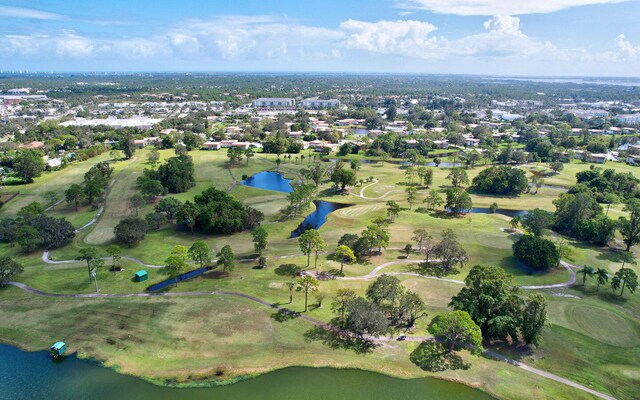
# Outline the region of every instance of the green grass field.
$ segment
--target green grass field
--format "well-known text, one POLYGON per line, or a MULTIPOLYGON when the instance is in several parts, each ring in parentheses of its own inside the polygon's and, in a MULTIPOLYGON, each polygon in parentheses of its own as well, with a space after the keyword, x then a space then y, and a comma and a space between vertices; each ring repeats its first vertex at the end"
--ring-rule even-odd
MULTIPOLYGON (((157 380, 173 379, 188 383, 211 378, 219 370, 224 370, 223 380, 240 375, 251 375, 290 365, 356 367, 407 377, 428 375, 410 363, 407 356, 416 344, 388 342, 365 356, 346 349, 334 349, 308 335, 312 325, 297 319, 280 322, 269 308, 235 298, 200 296, 184 298, 54 299, 36 297, 14 288, 0 289, 0 338, 28 349, 42 349, 61 336, 79 353, 102 360, 123 372, 157 380)), ((590 282, 586 289, 580 287, 544 290, 549 303, 550 324, 541 347, 530 355, 517 348, 497 348, 501 352, 539 368, 576 381, 622 399, 635 397, 633 389, 640 384, 640 369, 637 361, 640 350, 640 300, 628 293, 621 299, 604 286, 598 294, 590 282)), ((319 231, 332 251, 343 233, 359 233, 377 216, 386 215, 386 201, 396 200, 405 208, 391 226, 390 248, 363 264, 345 265, 345 277, 362 277, 383 263, 404 260, 400 248, 409 243, 415 229, 424 228, 437 239, 445 228, 453 229, 469 256, 469 263, 446 277, 462 281, 473 264, 498 265, 514 276, 517 285, 542 285, 566 282, 570 276, 563 267, 543 273, 531 273, 514 259, 511 248, 515 236, 503 231, 510 219, 500 214, 474 214, 456 218, 407 210, 405 172, 395 163, 362 164, 358 177, 375 177, 379 182, 363 190, 366 199, 359 197, 361 187, 350 188, 350 194, 335 194, 326 183, 319 188, 319 198, 352 205, 332 213, 319 231)), ((306 257, 301 255, 297 240, 288 237, 310 210, 283 222, 281 212, 287 205, 285 194, 237 185, 230 191, 235 197, 265 213, 265 227, 269 233, 268 264, 266 269, 255 269, 255 262, 236 262, 236 268, 226 276, 214 271, 167 289, 180 292, 226 290, 250 294, 275 304, 288 303, 286 283, 292 278, 281 274, 283 263, 306 267, 306 257)), ((435 376, 479 386, 501 398, 592 398, 586 394, 500 362, 462 352, 462 356, 473 364, 471 370, 442 372, 435 376)), ((70 245, 50 252, 53 260, 75 259, 81 247, 94 246, 100 249, 113 242, 113 229, 122 218, 135 213, 129 205, 137 177, 147 168, 146 150, 138 151, 135 160, 115 163, 117 178, 108 195, 105 210, 98 222, 79 233, 70 245)), ((37 289, 58 293, 91 293, 96 289, 88 280, 86 264, 79 262, 55 265, 43 264, 40 251, 27 255, 5 243, 0 243, 0 252, 16 258, 25 266, 25 272, 16 279, 37 289)), ((170 226, 148 234, 144 242, 123 252, 146 263, 161 265, 175 244, 188 246, 196 240, 205 240, 214 252, 229 243, 238 258, 254 257, 250 234, 246 232, 232 235, 199 235, 170 226)), ((226 191, 244 176, 275 168, 275 155, 259 155, 228 170, 226 151, 193 151, 197 186, 175 197, 187 201, 211 185, 226 191)), ((428 306, 428 317, 418 323, 414 335, 426 335, 426 327, 433 317, 447 310, 449 299, 461 289, 461 284, 408 275, 398 275, 405 286, 417 292, 428 306)), ((18 189, 26 194, 3 207, 0 217, 13 216, 21 206, 39 198, 59 182, 77 183, 95 159, 40 178, 34 183, 18 189)), ((102 293, 140 293, 149 285, 166 279, 161 270, 148 268, 149 280, 143 283, 132 282, 133 273, 142 267, 133 262, 122 260, 124 271, 113 274, 104 269, 97 274, 102 293)), ((539 193, 510 197, 473 196, 474 206, 486 207, 495 201, 503 209, 553 208, 552 202, 562 191, 542 188, 539 193)), ((615 271, 620 265, 619 253, 569 240, 571 251, 566 260, 578 265, 587 264, 615 271)), ((321 282, 321 292, 326 295, 323 308, 310 307, 309 316, 325 321, 331 320, 330 300, 339 288, 351 288, 362 294, 371 280, 353 279, 321 282)), ((95 216, 95 210, 74 210, 64 203, 49 213, 68 218, 79 227, 95 216)), ((577 171, 589 165, 574 163, 554 177, 554 184, 569 186, 577 171)), ((279 169, 288 177, 295 179, 299 170, 309 164, 286 158, 279 169)), ((382 272, 422 272, 416 264, 404 263, 387 266, 382 272)), ((434 187, 443 190, 448 185, 446 168, 434 168, 434 187)), ((318 268, 327 272, 340 266, 326 254, 319 255, 318 268)), ((291 310, 302 311, 304 299, 296 292, 291 310)), ((139 212, 141 216, 152 211, 154 204, 145 205, 139 212)), ((484 167, 468 170, 471 179, 484 167)), ((171 150, 162 150, 162 159, 172 156, 171 150)), ((408 260, 420 260, 422 255, 413 253, 408 260)), ((427 188, 420 190, 420 198, 426 196, 427 188)))

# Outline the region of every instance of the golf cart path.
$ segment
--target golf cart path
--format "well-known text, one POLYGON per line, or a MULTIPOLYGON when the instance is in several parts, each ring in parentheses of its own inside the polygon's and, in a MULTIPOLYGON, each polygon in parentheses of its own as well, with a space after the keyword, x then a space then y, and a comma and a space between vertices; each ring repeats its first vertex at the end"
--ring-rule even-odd
MULTIPOLYGON (((343 334, 347 333, 324 322, 314 318, 281 307, 254 296, 239 292, 227 291, 174 292, 154 293, 110 294, 93 293, 83 294, 60 294, 44 292, 30 287, 19 282, 8 282, 8 284, 19 288, 29 293, 40 296, 47 297, 94 298, 119 298, 142 297, 179 297, 212 295, 217 296, 232 296, 246 299, 276 310, 279 312, 289 314, 325 329, 336 331, 343 334)), ((614 397, 598 392, 585 386, 554 374, 535 368, 486 349, 483 353, 496 359, 507 363, 532 373, 564 384, 606 400, 616 400, 614 397)), ((413 341, 433 341, 434 337, 418 336, 406 337, 406 340, 413 341)), ((397 339, 393 337, 383 337, 379 338, 371 338, 376 342, 395 342, 397 339)))
MULTIPOLYGON (((580 267, 561 261, 561 265, 569 272, 570 276, 569 280, 561 283, 545 285, 531 285, 519 286, 520 289, 529 290, 552 289, 568 287, 574 284, 577 280, 575 269, 580 267)), ((350 277, 336 277, 336 279, 345 280, 370 280, 383 274, 379 273, 385 268, 395 265, 410 264, 420 264, 424 262, 423 260, 398 260, 384 263, 379 265, 366 275, 350 277)), ((433 276, 412 272, 388 272, 387 275, 403 275, 421 278, 439 280, 457 284, 464 285, 463 281, 433 276)), ((54 265, 75 263, 80 261, 74 259, 70 260, 50 260, 49 251, 45 250, 42 255, 42 261, 47 264, 54 265)), ((135 258, 126 256, 121 256, 121 258, 135 263, 145 267, 159 269, 164 267, 161 265, 147 264, 135 258)), ((268 257, 268 259, 285 259, 298 256, 302 256, 304 254, 289 255, 273 257, 268 257)), ((111 259, 110 257, 101 257, 101 259, 107 261, 111 259)), ((250 261, 253 259, 241 259, 238 261, 250 261)))
POLYGON ((377 200, 381 199, 385 197, 396 190, 391 190, 378 197, 368 197, 364 195, 364 191, 371 186, 372 186, 378 183, 378 179, 374 179, 373 182, 361 188, 359 194, 349 193, 350 194, 357 197, 368 200, 377 200))

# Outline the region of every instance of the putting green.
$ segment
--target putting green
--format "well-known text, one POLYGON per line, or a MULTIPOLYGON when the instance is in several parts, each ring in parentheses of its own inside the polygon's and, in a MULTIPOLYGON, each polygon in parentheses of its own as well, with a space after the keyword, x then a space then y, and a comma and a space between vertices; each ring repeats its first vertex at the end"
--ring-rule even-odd
POLYGON ((615 313, 599 307, 584 305, 574 305, 567 308, 566 312, 567 321, 572 324, 568 328, 584 334, 594 339, 604 343, 620 347, 633 347, 640 344, 640 339, 638 335, 638 331, 629 321, 615 313))

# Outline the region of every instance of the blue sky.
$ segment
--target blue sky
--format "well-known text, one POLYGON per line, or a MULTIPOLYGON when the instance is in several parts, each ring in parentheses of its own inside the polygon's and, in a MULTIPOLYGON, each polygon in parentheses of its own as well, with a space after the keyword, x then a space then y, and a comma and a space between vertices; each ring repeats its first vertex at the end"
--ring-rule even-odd
POLYGON ((106 0, 0 0, 0 70, 61 71, 312 71, 442 73, 516 75, 640 76, 640 0, 286 0, 282 1, 232 0, 219 1, 106 0))

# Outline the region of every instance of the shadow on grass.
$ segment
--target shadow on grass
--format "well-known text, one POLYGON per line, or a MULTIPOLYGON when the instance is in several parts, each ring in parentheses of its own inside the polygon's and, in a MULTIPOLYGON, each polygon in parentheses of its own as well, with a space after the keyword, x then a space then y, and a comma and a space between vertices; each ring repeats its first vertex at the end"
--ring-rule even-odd
MULTIPOLYGON (((493 351, 499 354, 504 355, 508 357, 517 361, 521 361, 524 357, 532 355, 532 351, 533 351, 531 347, 520 342, 516 342, 512 343, 508 341, 504 340, 495 340, 485 344, 485 348, 493 351)), ((494 358, 488 355, 484 355, 482 356, 492 361, 494 358)))
POLYGON ((596 291, 596 285, 587 278, 587 285, 582 287, 582 279, 580 274, 577 281, 571 288, 586 297, 597 297, 599 300, 614 304, 621 306, 627 304, 628 299, 624 296, 631 295, 628 289, 624 290, 623 296, 620 296, 620 289, 613 291, 611 288, 610 281, 600 286, 599 290, 596 291))
POLYGON ((440 266, 436 263, 431 262, 427 264, 423 263, 417 264, 412 264, 407 266, 410 272, 441 278, 457 274, 461 271, 457 268, 453 267, 449 269, 445 269, 440 266))
POLYGON ((450 219, 456 219, 460 218, 465 217, 465 214, 456 215, 445 211, 443 210, 439 210, 431 213, 428 215, 434 218, 445 219, 449 220, 450 219))
POLYGON ((282 276, 287 276, 294 277, 298 275, 298 274, 302 269, 298 266, 295 264, 281 264, 281 265, 274 269, 274 271, 277 275, 282 276))
POLYGON ((201 275, 203 279, 222 279, 226 278, 230 275, 228 271, 216 270, 208 272, 207 272, 201 275))
POLYGON ((273 313, 270 317, 277 322, 283 323, 297 318, 301 315, 298 313, 293 311, 283 310, 278 310, 277 312, 273 313))
POLYGON ((470 368, 470 364, 464 362, 462 358, 454 352, 450 352, 442 343, 425 341, 420 344, 410 355, 410 361, 425 371, 434 372, 439 372, 449 370, 466 370, 470 368))
POLYGON ((367 340, 354 337, 334 331, 328 330, 321 327, 314 327, 304 333, 305 341, 319 341, 333 349, 342 349, 351 350, 358 354, 366 354, 371 352, 376 346, 374 342, 367 340))

